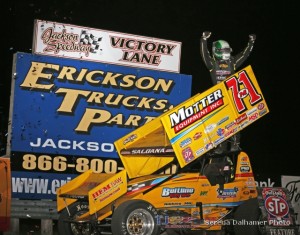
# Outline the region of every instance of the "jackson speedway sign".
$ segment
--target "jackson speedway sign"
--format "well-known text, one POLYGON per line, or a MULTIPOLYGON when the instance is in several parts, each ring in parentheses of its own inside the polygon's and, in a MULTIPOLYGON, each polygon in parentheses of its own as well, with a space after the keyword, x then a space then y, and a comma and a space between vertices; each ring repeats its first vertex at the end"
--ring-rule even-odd
POLYGON ((37 54, 69 58, 90 61, 136 67, 180 73, 181 42, 179 42, 122 33, 72 25, 46 21, 35 20, 33 47, 33 53, 37 54))

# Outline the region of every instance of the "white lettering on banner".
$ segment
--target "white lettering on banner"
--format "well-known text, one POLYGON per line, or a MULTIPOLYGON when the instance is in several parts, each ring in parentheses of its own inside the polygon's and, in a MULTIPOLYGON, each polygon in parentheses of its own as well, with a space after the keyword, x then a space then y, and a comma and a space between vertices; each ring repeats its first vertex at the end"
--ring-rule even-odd
POLYGON ((108 143, 88 142, 84 141, 68 140, 63 139, 61 140, 54 140, 49 138, 45 140, 40 139, 42 138, 37 138, 35 142, 30 142, 30 146, 33 147, 38 147, 47 148, 47 147, 55 149, 67 149, 89 151, 98 151, 100 150, 104 152, 114 152, 114 147, 113 143, 108 143))
POLYGON ((295 235, 295 230, 293 229, 279 229, 281 228, 277 229, 277 228, 275 229, 270 229, 270 235, 295 235))
POLYGON ((268 177, 267 181, 257 181, 255 182, 257 187, 274 187, 275 182, 274 182, 269 178, 268 177))
POLYGON ((23 178, 16 177, 12 177, 12 192, 15 193, 37 194, 56 194, 56 190, 63 185, 70 181, 71 179, 72 178, 68 177, 64 180, 54 179, 52 181, 49 179, 33 178, 29 178, 21 177, 23 178))

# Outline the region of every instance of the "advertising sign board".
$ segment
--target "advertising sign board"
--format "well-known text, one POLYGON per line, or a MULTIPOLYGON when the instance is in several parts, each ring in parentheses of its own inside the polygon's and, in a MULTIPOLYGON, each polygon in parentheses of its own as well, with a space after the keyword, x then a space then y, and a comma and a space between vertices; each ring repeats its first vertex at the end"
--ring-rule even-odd
POLYGON ((171 41, 163 39, 127 34, 116 32, 79 26, 47 21, 35 20, 34 28, 33 49, 33 53, 38 54, 52 56, 69 58, 81 60, 98 62, 150 69, 179 73, 180 69, 181 42, 171 41))
POLYGON ((123 169, 114 145, 114 141, 127 133, 152 120, 189 97, 191 93, 191 75, 173 73, 91 62, 56 57, 36 55, 24 53, 16 53, 12 83, 10 119, 10 126, 7 150, 12 162, 12 183, 13 197, 37 198, 44 198, 54 194, 57 187, 69 180, 75 175, 79 174, 92 168, 95 172, 114 173, 123 169))

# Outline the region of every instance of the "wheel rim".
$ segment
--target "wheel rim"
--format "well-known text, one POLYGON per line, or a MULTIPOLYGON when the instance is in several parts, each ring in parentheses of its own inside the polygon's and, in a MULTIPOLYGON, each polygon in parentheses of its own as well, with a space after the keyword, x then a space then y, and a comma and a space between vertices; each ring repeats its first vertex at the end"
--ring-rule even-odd
MULTIPOLYGON (((75 235, 90 235, 91 233, 90 227, 88 223, 71 223, 70 225, 72 233, 75 235)), ((81 211, 77 213, 71 218, 74 219, 75 219, 81 215, 86 213, 86 211, 81 211)))
POLYGON ((154 229, 154 220, 150 212, 144 209, 136 209, 129 214, 126 225, 127 227, 127 229, 130 235, 151 235, 154 229))

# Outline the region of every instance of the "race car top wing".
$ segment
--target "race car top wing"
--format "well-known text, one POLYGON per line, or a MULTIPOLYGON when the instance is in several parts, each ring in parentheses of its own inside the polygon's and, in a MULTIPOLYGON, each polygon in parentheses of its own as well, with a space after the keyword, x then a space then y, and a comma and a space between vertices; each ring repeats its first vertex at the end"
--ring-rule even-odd
POLYGON ((222 82, 214 86, 202 93, 196 95, 185 101, 146 124, 123 137, 114 143, 130 179, 131 178, 151 174, 162 168, 174 160, 174 156, 178 160, 180 167, 184 167, 207 152, 260 118, 269 112, 267 105, 256 79, 251 66, 247 66, 222 82))

